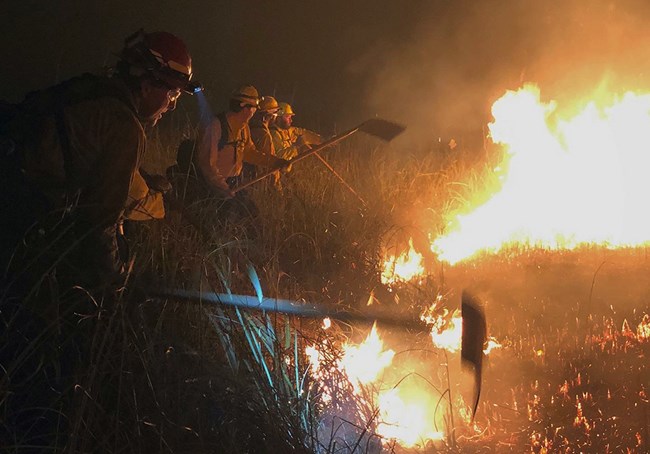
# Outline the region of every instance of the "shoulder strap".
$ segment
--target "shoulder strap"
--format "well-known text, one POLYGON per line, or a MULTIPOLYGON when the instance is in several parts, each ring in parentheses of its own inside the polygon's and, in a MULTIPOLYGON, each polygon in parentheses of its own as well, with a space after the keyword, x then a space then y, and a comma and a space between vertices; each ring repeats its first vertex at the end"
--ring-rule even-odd
POLYGON ((221 127, 221 133, 219 141, 217 145, 217 151, 220 152, 226 145, 232 145, 235 150, 233 157, 233 163, 236 163, 238 154, 242 152, 244 143, 246 142, 245 131, 246 127, 242 127, 238 133, 238 136, 232 141, 228 140, 232 131, 226 117, 226 113, 223 112, 217 115, 218 120, 219 119, 221 127))

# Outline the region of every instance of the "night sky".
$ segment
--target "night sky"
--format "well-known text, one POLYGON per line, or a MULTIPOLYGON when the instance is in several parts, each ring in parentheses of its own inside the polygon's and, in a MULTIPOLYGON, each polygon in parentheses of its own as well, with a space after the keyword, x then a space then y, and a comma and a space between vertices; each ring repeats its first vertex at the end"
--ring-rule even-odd
MULTIPOLYGON (((170 31, 184 39, 192 53, 196 79, 202 82, 214 111, 223 110, 230 92, 239 84, 252 83, 262 92, 293 103, 298 115, 295 123, 327 133, 348 128, 375 115, 407 124, 409 132, 402 137, 404 146, 426 146, 437 138, 476 134, 490 119, 489 107, 505 90, 518 88, 522 82, 538 82, 546 99, 577 99, 598 87, 614 91, 650 89, 650 8, 645 0, 606 1, 442 0, 285 1, 133 0, 63 0, 59 1, 5 0, 0 8, 5 38, 0 41, 3 83, 0 89, 0 98, 17 102, 26 92, 113 63, 125 37, 139 28, 170 31)), ((178 109, 190 114, 197 109, 195 100, 185 96, 178 109)))

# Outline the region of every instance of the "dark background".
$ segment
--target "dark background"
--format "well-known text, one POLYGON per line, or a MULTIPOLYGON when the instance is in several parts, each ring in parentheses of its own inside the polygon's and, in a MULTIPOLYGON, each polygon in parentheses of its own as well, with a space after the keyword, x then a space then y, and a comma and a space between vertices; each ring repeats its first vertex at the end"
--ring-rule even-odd
MULTIPOLYGON (((262 92, 292 103, 297 112, 296 123, 327 134, 349 128, 374 115, 408 124, 408 132, 399 139, 407 147, 428 147, 440 137, 481 138, 490 119, 489 106, 507 89, 517 89, 524 81, 540 84, 543 99, 580 99, 598 88, 617 92, 648 87, 650 59, 649 2, 640 0, 610 1, 441 0, 283 1, 135 0, 63 0, 57 1, 5 0, 0 7, 4 39, 0 40, 2 71, 0 98, 16 102, 28 91, 43 87, 85 71, 94 71, 114 62, 125 37, 142 26, 146 31, 165 30, 184 38, 194 58, 195 77, 202 82, 214 111, 224 109, 229 93, 239 84, 252 83, 262 92)), ((192 116, 197 109, 195 100, 184 96, 178 110, 192 116)))

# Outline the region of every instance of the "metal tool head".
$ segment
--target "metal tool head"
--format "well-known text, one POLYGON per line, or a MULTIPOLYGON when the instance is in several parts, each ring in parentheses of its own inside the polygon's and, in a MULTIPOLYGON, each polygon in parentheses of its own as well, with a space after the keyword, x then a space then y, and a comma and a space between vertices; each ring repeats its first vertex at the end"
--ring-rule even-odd
POLYGON ((379 138, 385 141, 390 141, 402 133, 406 128, 405 126, 386 120, 378 118, 374 118, 366 121, 359 126, 359 130, 368 134, 379 138))
POLYGON ((477 298, 476 298, 467 291, 463 291, 461 300, 462 328, 461 357, 464 364, 473 369, 475 377, 475 401, 473 409, 473 416, 476 412, 481 392, 482 370, 482 363, 484 354, 483 349, 487 336, 486 319, 482 308, 477 298))

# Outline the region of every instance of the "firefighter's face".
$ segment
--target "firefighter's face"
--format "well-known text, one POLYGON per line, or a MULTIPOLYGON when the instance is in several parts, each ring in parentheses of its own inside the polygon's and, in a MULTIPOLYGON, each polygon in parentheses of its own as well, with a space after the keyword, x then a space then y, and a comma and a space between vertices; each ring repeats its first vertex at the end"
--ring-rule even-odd
POLYGON ((245 117, 245 121, 248 122, 253 116, 257 110, 259 106, 250 104, 244 103, 239 104, 242 108, 243 116, 245 117))
POLYGON ((281 128, 286 129, 290 128, 292 124, 292 121, 293 115, 282 115, 277 117, 276 122, 281 128))
POLYGON ((151 125, 155 125, 162 116, 168 111, 174 110, 177 101, 181 93, 179 89, 171 88, 161 84, 156 84, 145 80, 142 84, 139 112, 140 117, 151 125))
POLYGON ((274 123, 277 117, 277 112, 268 112, 264 114, 263 118, 264 122, 270 125, 274 123))

